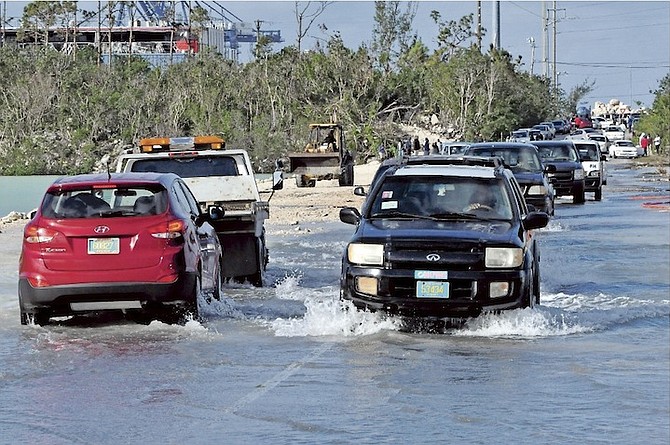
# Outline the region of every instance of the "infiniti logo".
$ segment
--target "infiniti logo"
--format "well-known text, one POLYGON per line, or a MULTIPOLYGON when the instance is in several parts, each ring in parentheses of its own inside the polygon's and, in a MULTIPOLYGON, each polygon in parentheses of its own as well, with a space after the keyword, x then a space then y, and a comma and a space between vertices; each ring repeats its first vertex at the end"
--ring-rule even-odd
POLYGON ((101 225, 94 228, 94 232, 98 234, 102 234, 107 233, 110 229, 109 227, 104 225, 101 225))
POLYGON ((435 253, 431 253, 426 256, 426 259, 429 261, 435 262, 440 260, 440 255, 435 253))

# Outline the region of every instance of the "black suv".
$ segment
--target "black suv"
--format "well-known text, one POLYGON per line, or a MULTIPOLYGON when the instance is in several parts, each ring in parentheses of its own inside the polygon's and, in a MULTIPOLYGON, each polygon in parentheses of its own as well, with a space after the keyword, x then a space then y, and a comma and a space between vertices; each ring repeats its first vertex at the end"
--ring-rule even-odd
POLYGON ((585 184, 584 171, 581 163, 580 156, 572 140, 553 140, 551 141, 538 141, 533 143, 537 148, 541 159, 544 165, 557 196, 573 195, 573 203, 583 204, 585 201, 585 184))
POLYGON ((500 157, 504 163, 513 173, 522 190, 527 203, 539 210, 553 216, 555 196, 554 190, 545 172, 536 147, 532 144, 509 142, 484 142, 471 145, 464 155, 486 157, 500 157))
POLYGON ((512 172, 504 168, 496 158, 461 157, 442 161, 436 165, 410 160, 388 168, 374 184, 360 211, 350 207, 341 209, 340 220, 358 226, 343 255, 341 278, 341 298, 352 301, 357 307, 413 317, 425 317, 443 319, 462 319, 486 312, 533 306, 540 298, 539 248, 533 230, 547 225, 550 217, 544 212, 529 212, 521 190, 512 172))

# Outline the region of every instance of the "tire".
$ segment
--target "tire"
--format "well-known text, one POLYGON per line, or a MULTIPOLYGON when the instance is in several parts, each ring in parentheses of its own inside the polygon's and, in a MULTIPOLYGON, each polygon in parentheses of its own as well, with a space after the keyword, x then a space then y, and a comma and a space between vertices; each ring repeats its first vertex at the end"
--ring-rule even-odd
POLYGON ((602 187, 599 187, 595 190, 594 195, 594 199, 597 201, 601 201, 602 197, 602 187))
POLYGON ((521 304, 521 308, 533 308, 535 304, 535 297, 533 294, 534 276, 533 269, 530 270, 530 276, 524 289, 523 290, 523 296, 521 304))
POLYGON ((583 204, 585 201, 585 194, 583 184, 582 186, 577 188, 573 193, 573 203, 576 204, 583 204))
POLYGON ((214 280, 216 284, 214 289, 212 292, 211 297, 216 300, 220 300, 221 299, 222 279, 222 258, 219 258, 219 262, 216 274, 215 280, 214 280))
POLYGON ((168 324, 184 324, 190 320, 201 321, 199 310, 199 302, 202 297, 202 289, 200 276, 197 276, 189 299, 190 300, 181 305, 167 309, 163 313, 159 314, 159 319, 168 324))
POLYGON ((344 168, 342 173, 339 178, 339 186, 353 186, 354 182, 354 164, 349 162, 344 168))
POLYGON ((41 326, 49 324, 49 317, 48 313, 42 312, 26 312, 21 309, 20 312, 20 321, 21 325, 34 325, 41 326))

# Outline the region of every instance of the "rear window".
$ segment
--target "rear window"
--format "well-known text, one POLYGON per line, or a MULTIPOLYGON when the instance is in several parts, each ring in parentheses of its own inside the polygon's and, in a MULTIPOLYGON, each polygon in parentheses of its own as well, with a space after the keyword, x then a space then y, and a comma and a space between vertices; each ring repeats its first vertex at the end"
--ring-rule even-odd
POLYGON ((132 164, 131 171, 136 172, 146 172, 173 173, 183 178, 218 176, 238 176, 239 174, 236 162, 234 158, 225 156, 196 156, 198 157, 142 159, 137 160, 132 164))
POLYGON ((535 150, 531 148, 511 148, 489 147, 475 147, 468 152, 474 155, 486 157, 499 157, 503 159, 504 163, 514 171, 542 171, 542 166, 535 150))
POLYGON ((41 208, 42 215, 47 218, 63 219, 143 216, 161 214, 167 210, 167 191, 160 186, 142 186, 120 187, 99 189, 93 188, 86 188, 71 190, 47 192, 41 208))

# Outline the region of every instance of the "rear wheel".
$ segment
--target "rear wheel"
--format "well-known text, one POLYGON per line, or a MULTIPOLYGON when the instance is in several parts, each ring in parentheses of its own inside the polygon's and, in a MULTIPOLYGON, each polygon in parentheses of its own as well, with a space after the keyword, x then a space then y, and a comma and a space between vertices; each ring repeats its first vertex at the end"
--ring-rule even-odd
POLYGON ((354 183, 354 163, 349 163, 345 165, 339 179, 339 186, 352 186, 354 183))
POLYGON ((48 324, 50 319, 49 314, 41 311, 27 312, 20 309, 20 319, 21 325, 36 325, 40 326, 48 324))

